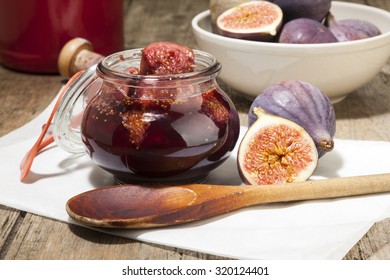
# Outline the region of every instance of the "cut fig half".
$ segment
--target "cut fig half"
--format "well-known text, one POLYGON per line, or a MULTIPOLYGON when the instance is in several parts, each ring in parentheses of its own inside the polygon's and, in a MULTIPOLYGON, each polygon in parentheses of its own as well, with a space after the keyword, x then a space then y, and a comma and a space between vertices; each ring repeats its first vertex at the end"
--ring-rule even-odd
POLYGON ((243 39, 262 41, 271 41, 277 34, 282 24, 283 16, 282 10, 275 4, 265 1, 251 1, 236 6, 223 12, 217 19, 216 24, 218 33, 224 36, 243 39))
POLYGON ((265 113, 261 108, 254 108, 254 113, 258 116, 258 120, 250 127, 244 136, 239 147, 237 159, 238 167, 241 178, 246 184, 255 185, 281 184, 286 183, 306 181, 312 174, 317 166, 318 158, 317 150, 314 142, 310 135, 299 125, 287 119, 265 113))

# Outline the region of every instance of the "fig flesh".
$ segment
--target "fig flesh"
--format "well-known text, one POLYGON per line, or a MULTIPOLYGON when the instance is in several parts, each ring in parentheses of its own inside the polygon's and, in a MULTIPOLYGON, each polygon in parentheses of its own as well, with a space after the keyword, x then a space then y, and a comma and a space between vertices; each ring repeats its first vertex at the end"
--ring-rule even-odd
POLYGON ((304 128, 310 135, 313 139, 316 145, 319 157, 332 150, 334 146, 334 138, 336 126, 336 120, 334 108, 329 99, 321 90, 307 82, 294 80, 285 81, 272 85, 266 89, 256 97, 252 104, 248 114, 248 126, 250 126, 256 121, 257 117, 253 112, 254 107, 260 107, 267 113, 275 115, 291 120, 304 128))
POLYGON ((217 19, 216 24, 218 33, 224 36, 242 39, 264 41, 270 41, 274 39, 282 24, 283 14, 281 9, 275 4, 265 1, 251 1, 236 6, 223 12, 217 19))
POLYGON ((145 47, 142 51, 142 56, 140 64, 140 68, 139 72, 143 75, 154 75, 177 74, 193 72, 195 63, 194 60, 194 54, 192 49, 185 46, 182 46, 172 42, 155 42, 145 47))
POLYGON ((227 10, 243 3, 253 1, 251 0, 210 0, 209 2, 210 16, 211 23, 213 30, 216 30, 216 21, 219 15, 220 15, 225 11, 227 10))
POLYGON ((284 15, 284 21, 285 23, 294 19, 301 18, 309 18, 320 22, 325 18, 330 9, 331 5, 331 0, 274 0, 270 2, 272 2, 279 6, 282 10, 284 15))
POLYGON ((253 111, 258 117, 256 121, 248 130, 244 136, 239 147, 237 159, 238 167, 241 178, 246 184, 257 185, 278 184, 305 181, 310 177, 316 168, 318 160, 318 156, 314 141, 308 133, 299 125, 287 119, 265 113, 261 108, 253 108, 253 111))
POLYGON ((280 43, 305 44, 332 43, 338 42, 337 38, 333 34, 326 26, 319 22, 311 19, 305 18, 301 18, 292 20, 285 24, 281 32, 279 39, 280 43))
POLYGON ((338 40, 339 42, 352 41, 357 40, 364 39, 380 35, 381 33, 378 27, 371 23, 363 20, 357 19, 348 19, 336 20, 330 13, 327 18, 327 24, 329 29, 334 35, 338 40))

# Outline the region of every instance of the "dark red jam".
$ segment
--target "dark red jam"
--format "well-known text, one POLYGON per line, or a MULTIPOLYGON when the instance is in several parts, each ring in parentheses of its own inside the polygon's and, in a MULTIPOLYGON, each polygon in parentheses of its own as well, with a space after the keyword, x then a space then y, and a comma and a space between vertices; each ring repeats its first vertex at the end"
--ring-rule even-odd
POLYGON ((236 143, 239 133, 239 121, 237 113, 231 102, 221 90, 211 82, 204 90, 192 94, 184 91, 193 90, 193 87, 163 88, 150 88, 144 87, 130 88, 105 82, 100 91, 88 104, 84 112, 81 129, 82 139, 92 159, 100 166, 113 174, 120 181, 128 182, 135 181, 153 181, 157 182, 172 181, 196 181, 204 177, 213 169, 220 165, 230 154, 236 143))

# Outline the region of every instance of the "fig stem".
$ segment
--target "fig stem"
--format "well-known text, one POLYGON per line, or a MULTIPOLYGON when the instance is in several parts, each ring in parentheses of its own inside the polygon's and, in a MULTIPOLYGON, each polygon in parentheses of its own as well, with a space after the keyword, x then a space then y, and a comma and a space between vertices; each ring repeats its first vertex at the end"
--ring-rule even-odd
POLYGON ((334 146, 334 141, 331 139, 327 139, 329 140, 321 140, 320 144, 320 148, 325 152, 329 152, 329 151, 333 150, 334 146))
POLYGON ((258 119, 265 115, 267 113, 260 107, 255 107, 253 108, 253 112, 257 117, 258 119))

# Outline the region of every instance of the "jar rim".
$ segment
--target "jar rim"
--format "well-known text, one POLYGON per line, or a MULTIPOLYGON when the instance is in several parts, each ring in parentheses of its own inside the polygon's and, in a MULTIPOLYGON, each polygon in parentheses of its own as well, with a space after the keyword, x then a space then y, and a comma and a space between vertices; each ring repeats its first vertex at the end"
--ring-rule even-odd
POLYGON ((176 74, 152 75, 146 75, 126 73, 120 67, 116 68, 115 67, 130 61, 138 62, 138 68, 140 63, 143 48, 138 48, 117 52, 106 57, 101 61, 99 62, 96 68, 96 72, 99 77, 110 82, 122 84, 135 84, 140 81, 149 82, 165 82, 175 80, 173 81, 182 80, 180 81, 204 79, 210 80, 215 77, 221 69, 221 65, 214 56, 207 52, 195 49, 193 48, 195 64, 195 70, 191 72, 176 74))

